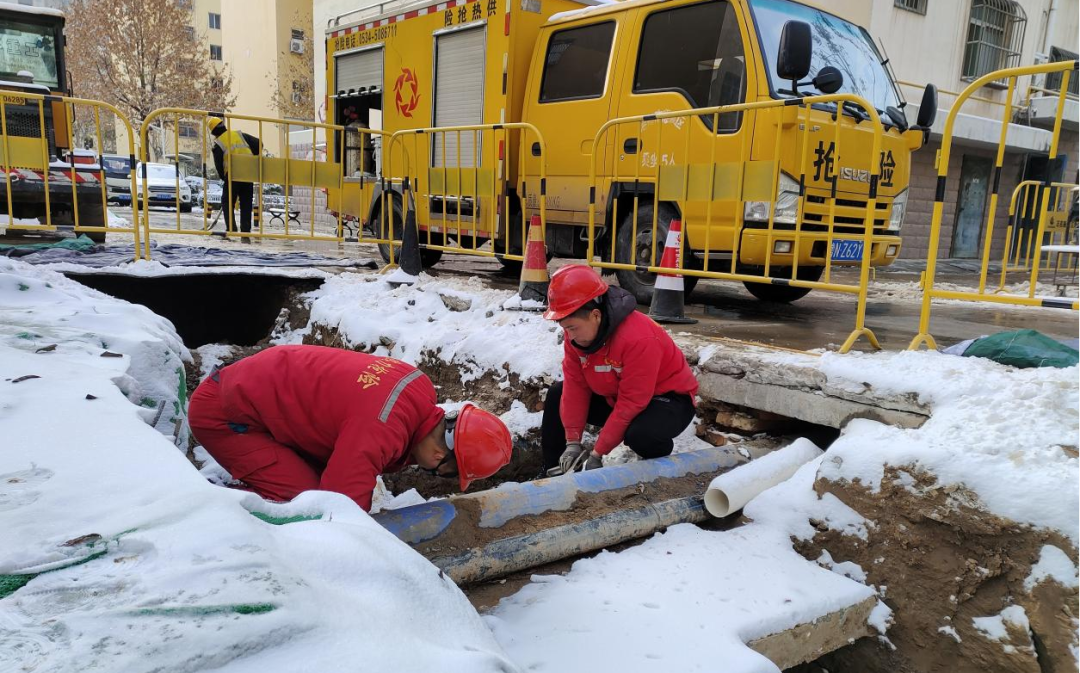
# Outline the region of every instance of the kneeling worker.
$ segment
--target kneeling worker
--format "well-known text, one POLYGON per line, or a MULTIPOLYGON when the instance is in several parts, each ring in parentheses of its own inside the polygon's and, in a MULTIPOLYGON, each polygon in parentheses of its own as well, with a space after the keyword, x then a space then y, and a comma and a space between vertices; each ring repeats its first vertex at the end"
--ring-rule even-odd
POLYGON ((673 451, 673 438, 685 430, 694 418, 694 397, 699 386, 682 352, 664 329, 636 309, 636 299, 620 287, 609 287, 591 267, 573 264, 557 271, 550 280, 546 318, 557 321, 564 330, 563 380, 548 390, 542 423, 542 443, 545 467, 551 474, 575 471, 583 462, 585 470, 601 467, 601 458, 623 442, 643 459, 667 456, 673 451), (580 442, 586 422, 603 427, 592 451, 587 453, 580 442))
POLYGON ((263 498, 284 502, 307 490, 328 490, 348 495, 366 511, 370 509, 376 479, 382 472, 399 471, 411 463, 442 477, 458 477, 462 491, 474 480, 489 477, 510 461, 512 446, 510 432, 497 416, 468 404, 455 416, 447 417, 436 403, 436 392, 429 378, 413 366, 391 358, 317 346, 275 346, 214 372, 194 391, 189 408, 189 425, 198 442, 235 478, 244 482, 263 498))

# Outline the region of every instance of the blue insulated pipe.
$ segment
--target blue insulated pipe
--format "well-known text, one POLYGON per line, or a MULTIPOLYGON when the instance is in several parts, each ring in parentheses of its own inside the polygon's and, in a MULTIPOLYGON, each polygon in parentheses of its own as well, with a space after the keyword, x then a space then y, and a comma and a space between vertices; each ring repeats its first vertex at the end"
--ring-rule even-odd
POLYGON ((729 447, 707 449, 523 483, 507 483, 490 490, 378 513, 373 518, 448 574, 458 585, 480 582, 652 534, 673 524, 701 522, 709 517, 703 506, 704 491, 711 478, 746 461, 729 447))

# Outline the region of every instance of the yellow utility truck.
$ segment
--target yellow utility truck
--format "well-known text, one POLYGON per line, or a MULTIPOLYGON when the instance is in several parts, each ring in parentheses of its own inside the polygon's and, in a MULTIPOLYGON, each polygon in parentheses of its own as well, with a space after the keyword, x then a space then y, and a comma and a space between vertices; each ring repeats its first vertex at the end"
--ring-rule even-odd
MULTIPOLYGON (((522 225, 544 200, 548 254, 581 259, 588 254, 590 198, 596 207, 595 254, 607 261, 637 265, 637 270, 618 270, 619 283, 647 302, 653 278, 643 267, 656 267, 671 219, 680 217, 684 226, 685 266, 761 275, 767 263, 773 277, 798 266, 797 278, 817 281, 827 263, 852 266, 862 260, 865 206, 876 191, 871 264, 887 265, 897 258, 908 191, 911 152, 925 144, 936 106, 936 91, 929 85, 916 122, 911 124, 885 58, 865 29, 812 5, 788 0, 631 0, 593 4, 563 0, 451 0, 447 2, 369 6, 331 20, 327 30, 327 121, 390 133, 414 129, 523 122, 536 128, 544 144, 524 129, 521 142, 498 142, 499 135, 439 133, 412 162, 441 172, 441 179, 415 180, 408 191, 396 166, 385 175, 387 135, 332 149, 348 165, 346 190, 366 180, 372 194, 393 189, 393 198, 355 200, 351 215, 370 228, 382 224, 384 203, 393 202, 395 224, 406 193, 420 226, 426 264, 434 263, 453 237, 473 245, 492 238, 497 251, 521 251, 522 225), (775 193, 752 199, 734 190, 693 201, 657 187, 674 171, 705 164, 719 167, 718 175, 747 180, 753 163, 779 167, 775 193), (877 111, 884 130, 879 152, 872 152, 874 122, 868 112, 849 102, 790 108, 782 104, 650 121, 656 113, 785 100, 833 93, 858 95, 877 111), (475 185, 493 179, 497 187, 472 191, 461 184, 449 195, 447 174, 464 166, 475 185), (483 208, 494 208, 495 227, 454 228, 455 223, 485 221, 483 208), (642 116, 640 123, 618 124, 597 135, 611 119, 642 116), (539 166, 542 151, 546 180, 539 166)), ((758 298, 788 302, 810 291, 785 284, 746 283, 758 298)), ((423 174, 411 165, 407 175, 423 174)))
MULTIPOLYGON (((0 228, 7 228, 14 220, 51 225, 73 226, 77 209, 79 226, 104 228, 106 220, 103 173, 96 153, 81 151, 73 147, 72 108, 61 100, 59 96, 69 95, 64 54, 64 14, 58 10, 0 3, 0 90, 3 94, 3 122, 0 126, 0 156, 5 174, 0 187, 5 193, 0 199, 0 228)), ((105 232, 88 232, 87 236, 98 242, 105 241, 105 232)))

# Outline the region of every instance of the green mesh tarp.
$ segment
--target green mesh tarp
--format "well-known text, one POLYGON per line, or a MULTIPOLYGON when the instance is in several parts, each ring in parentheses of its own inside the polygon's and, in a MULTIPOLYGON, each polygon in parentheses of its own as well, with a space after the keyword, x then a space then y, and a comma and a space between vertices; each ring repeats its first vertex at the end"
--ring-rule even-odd
POLYGON ((60 249, 78 252, 86 252, 95 249, 96 245, 90 238, 84 235, 80 235, 75 238, 66 238, 55 242, 27 244, 6 244, 0 245, 0 256, 20 256, 36 251, 51 249, 60 249))
POLYGON ((1022 368, 1045 367, 1065 368, 1077 365, 1080 360, 1080 352, 1034 330, 1027 329, 1000 333, 978 339, 971 344, 962 354, 966 357, 980 357, 990 359, 1001 364, 1022 368))

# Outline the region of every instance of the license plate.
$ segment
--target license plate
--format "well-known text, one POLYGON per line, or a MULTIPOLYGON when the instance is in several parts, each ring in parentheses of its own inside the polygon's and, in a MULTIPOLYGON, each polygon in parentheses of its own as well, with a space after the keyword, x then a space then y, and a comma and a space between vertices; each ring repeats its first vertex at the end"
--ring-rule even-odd
POLYGON ((832 261, 839 262, 856 262, 862 260, 864 245, 864 241, 840 240, 834 240, 832 247, 832 261))
POLYGON ((176 198, 172 195, 166 194, 156 194, 151 197, 157 200, 173 200, 176 198))

